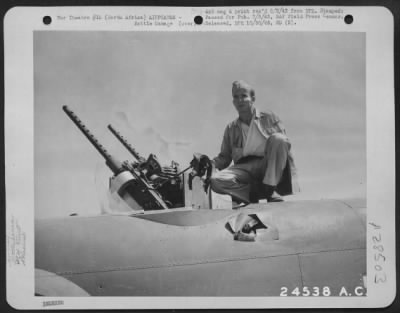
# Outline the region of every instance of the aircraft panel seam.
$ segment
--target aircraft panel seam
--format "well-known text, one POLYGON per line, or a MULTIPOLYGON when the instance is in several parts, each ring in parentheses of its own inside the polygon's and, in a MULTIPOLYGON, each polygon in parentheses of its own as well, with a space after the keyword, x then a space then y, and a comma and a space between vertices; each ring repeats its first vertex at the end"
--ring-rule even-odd
POLYGON ((351 210, 356 216, 364 230, 366 230, 366 225, 364 224, 360 218, 358 213, 357 213, 356 209, 351 206, 351 205, 347 203, 343 200, 335 200, 337 201, 344 204, 351 209, 351 210))
POLYGON ((256 259, 264 259, 280 257, 293 256, 297 256, 298 258, 302 255, 307 254, 314 254, 328 252, 350 251, 357 250, 365 250, 365 248, 347 248, 349 249, 327 250, 323 250, 309 253, 305 252, 300 252, 288 254, 268 256, 263 255, 232 258, 226 258, 210 260, 203 260, 195 262, 183 262, 181 263, 177 262, 166 264, 157 265, 149 266, 136 266, 118 267, 99 269, 95 270, 79 271, 72 271, 56 272, 57 275, 75 275, 95 273, 103 272, 124 271, 142 270, 149 269, 162 268, 166 268, 197 265, 204 264, 209 264, 229 262, 242 261, 256 259))
POLYGON ((299 268, 301 283, 301 287, 303 291, 304 283, 303 274, 302 270, 301 261, 301 254, 299 254, 301 253, 297 254, 297 256, 299 268))

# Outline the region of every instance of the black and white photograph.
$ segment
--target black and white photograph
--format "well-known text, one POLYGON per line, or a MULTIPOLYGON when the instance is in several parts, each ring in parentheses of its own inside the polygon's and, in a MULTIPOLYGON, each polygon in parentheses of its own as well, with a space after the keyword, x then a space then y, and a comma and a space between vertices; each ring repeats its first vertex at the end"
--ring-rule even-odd
MULTIPOLYGON (((391 178, 386 175, 391 158, 381 160, 375 149, 381 144, 391 148, 394 144, 380 127, 373 136, 368 128, 371 124, 395 126, 379 119, 390 115, 390 96, 382 107, 382 115, 372 113, 380 110, 374 100, 380 89, 370 88, 368 49, 368 32, 358 29, 341 31, 345 22, 336 30, 322 27, 269 29, 202 29, 200 24, 186 30, 95 28, 92 21, 89 27, 57 26, 60 14, 52 14, 54 28, 42 26, 31 31, 31 88, 27 90, 32 104, 27 118, 31 120, 30 152, 27 157, 31 167, 32 235, 26 239, 17 213, 9 215, 10 242, 14 248, 8 259, 8 267, 18 270, 19 262, 28 260, 33 272, 32 297, 43 305, 58 309, 74 298, 74 307, 95 308, 115 297, 141 301, 121 308, 144 307, 155 308, 152 297, 166 301, 165 307, 171 307, 170 299, 178 299, 181 307, 197 307, 184 301, 195 296, 199 307, 229 307, 247 299, 240 307, 268 307, 268 299, 277 299, 277 307, 294 298, 311 301, 309 306, 335 306, 333 299, 339 297, 348 308, 368 301, 371 284, 387 283, 390 262, 384 248, 370 248, 368 243, 373 240, 374 247, 381 245, 381 224, 374 219, 380 213, 371 213, 370 205, 385 197, 394 201, 391 178), (383 181, 382 194, 372 190, 375 183, 383 181), (94 296, 100 300, 97 305, 90 299, 94 296), (20 243, 21 235, 30 249, 20 243), (375 263, 368 263, 370 253, 375 263)), ((166 28, 173 15, 161 15, 148 8, 146 20, 166 28)), ((97 10, 90 14, 65 13, 66 19, 75 16, 78 24, 88 16, 95 19, 97 10)), ((110 24, 119 15, 109 13, 110 24)), ((18 111, 7 114, 17 120, 18 111)), ((108 18, 106 10, 97 19, 108 18)), ((10 126, 9 135, 18 126, 10 126)))

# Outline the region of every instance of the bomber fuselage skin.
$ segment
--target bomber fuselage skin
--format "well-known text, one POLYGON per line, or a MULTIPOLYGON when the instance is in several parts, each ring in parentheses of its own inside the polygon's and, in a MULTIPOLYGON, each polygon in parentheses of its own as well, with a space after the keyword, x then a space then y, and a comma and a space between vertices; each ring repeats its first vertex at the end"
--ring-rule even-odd
POLYGON ((198 210, 187 208, 152 212, 148 211, 141 214, 111 214, 87 217, 73 216, 63 218, 35 220, 35 291, 37 295, 56 296, 263 296, 279 296, 283 286, 291 290, 297 287, 329 287, 333 295, 337 295, 342 287, 351 290, 363 285, 363 277, 366 273, 366 225, 364 200, 308 200, 266 204, 254 204, 238 210, 198 210), (236 241, 226 227, 229 220, 242 213, 257 215, 279 232, 279 238, 272 239, 268 236, 257 236, 255 241, 236 241))

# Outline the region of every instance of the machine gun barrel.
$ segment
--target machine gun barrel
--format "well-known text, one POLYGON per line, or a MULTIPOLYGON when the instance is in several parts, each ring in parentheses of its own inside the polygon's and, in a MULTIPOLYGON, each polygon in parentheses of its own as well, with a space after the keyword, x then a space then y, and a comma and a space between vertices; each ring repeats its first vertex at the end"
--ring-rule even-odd
POLYGON ((109 154, 107 150, 102 146, 96 138, 89 130, 73 111, 71 110, 65 105, 63 108, 64 111, 76 125, 102 156, 106 160, 106 164, 113 172, 116 175, 123 170, 121 163, 113 158, 111 154, 109 154))
POLYGON ((147 160, 138 154, 136 151, 121 134, 116 130, 115 130, 111 124, 110 125, 109 123, 108 128, 116 137, 125 147, 139 162, 144 162, 147 160))

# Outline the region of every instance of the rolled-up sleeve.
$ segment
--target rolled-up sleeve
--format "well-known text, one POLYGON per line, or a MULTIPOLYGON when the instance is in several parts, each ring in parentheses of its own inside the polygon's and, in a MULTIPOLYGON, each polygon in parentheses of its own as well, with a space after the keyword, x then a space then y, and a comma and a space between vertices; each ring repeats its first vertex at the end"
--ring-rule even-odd
POLYGON ((282 122, 278 116, 272 112, 268 112, 266 115, 265 112, 261 120, 261 125, 263 129, 268 135, 272 135, 274 133, 281 133, 286 135, 286 131, 284 126, 282 122))
POLYGON ((274 127, 276 131, 276 132, 284 134, 286 134, 286 131, 284 126, 282 122, 279 117, 275 114, 273 114, 274 122, 274 127))
POLYGON ((225 129, 223 138, 221 146, 221 150, 217 157, 216 156, 213 160, 217 169, 221 170, 229 166, 232 160, 232 150, 230 141, 230 137, 229 124, 225 129))

